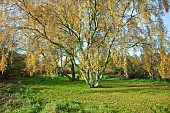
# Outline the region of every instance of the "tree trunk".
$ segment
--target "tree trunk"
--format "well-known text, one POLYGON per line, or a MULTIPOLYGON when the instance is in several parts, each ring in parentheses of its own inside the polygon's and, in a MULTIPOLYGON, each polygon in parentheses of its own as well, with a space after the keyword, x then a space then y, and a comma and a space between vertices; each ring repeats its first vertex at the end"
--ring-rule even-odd
POLYGON ((75 81, 76 80, 75 77, 76 79, 75 74, 75 68, 73 60, 71 58, 71 69, 72 77, 72 81, 75 81))
POLYGON ((99 73, 96 77, 96 82, 94 86, 95 87, 99 87, 100 82, 103 77, 102 73, 100 76, 99 73))
POLYGON ((84 78, 87 84, 90 88, 95 88, 99 87, 100 82, 103 76, 98 74, 97 76, 96 74, 96 79, 94 79, 94 77, 90 72, 87 79, 85 76, 84 78))
POLYGON ((90 88, 93 88, 94 86, 94 78, 92 74, 90 72, 89 74, 89 80, 90 88))

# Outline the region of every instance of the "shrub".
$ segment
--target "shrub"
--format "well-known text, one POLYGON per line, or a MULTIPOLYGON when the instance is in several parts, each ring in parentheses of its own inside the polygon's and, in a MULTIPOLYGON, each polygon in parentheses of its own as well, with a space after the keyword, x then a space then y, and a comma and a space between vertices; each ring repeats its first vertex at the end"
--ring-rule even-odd
POLYGON ((25 61, 25 55, 19 54, 15 52, 11 53, 13 52, 9 53, 9 58, 7 60, 7 68, 5 72, 0 76, 6 79, 8 79, 14 77, 21 76, 25 74, 26 74, 25 71, 25 64, 26 66, 25 61))

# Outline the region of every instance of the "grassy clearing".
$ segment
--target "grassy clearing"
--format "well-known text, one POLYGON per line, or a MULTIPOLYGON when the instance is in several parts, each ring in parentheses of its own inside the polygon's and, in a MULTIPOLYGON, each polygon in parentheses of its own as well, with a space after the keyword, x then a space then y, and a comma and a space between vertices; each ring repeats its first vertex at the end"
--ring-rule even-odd
POLYGON ((7 112, 11 113, 12 112, 16 113, 20 112, 29 113, 34 113, 38 112, 43 113, 55 113, 62 112, 66 113, 70 112, 91 113, 108 113, 122 112, 133 113, 131 112, 153 113, 157 112, 164 113, 170 113, 170 83, 162 81, 146 80, 131 80, 109 79, 104 79, 101 83, 101 88, 88 88, 86 84, 83 80, 80 81, 70 82, 65 78, 55 77, 53 78, 45 76, 47 77, 39 77, 23 78, 21 83, 19 85, 15 84, 0 84, 0 93, 1 95, 0 100, 4 99, 7 101, 0 101, 0 106, 1 110, 0 112, 7 112))

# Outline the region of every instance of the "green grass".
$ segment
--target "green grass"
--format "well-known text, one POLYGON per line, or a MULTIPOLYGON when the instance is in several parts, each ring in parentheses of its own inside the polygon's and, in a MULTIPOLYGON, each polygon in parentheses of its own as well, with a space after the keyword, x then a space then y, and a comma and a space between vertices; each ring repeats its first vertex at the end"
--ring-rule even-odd
POLYGON ((144 80, 139 80, 135 79, 131 80, 115 79, 106 79, 102 80, 100 88, 89 88, 83 80, 73 82, 69 82, 66 78, 56 77, 52 78, 47 76, 45 77, 34 77, 22 78, 21 83, 17 84, 0 84, 0 92, 1 96, 0 99, 3 98, 7 101, 0 102, 0 108, 1 108, 0 112, 17 113, 36 113, 40 112, 41 113, 69 113, 67 112, 74 113, 78 112, 83 113, 114 113, 118 112, 127 113, 170 113, 170 83, 164 81, 144 80))

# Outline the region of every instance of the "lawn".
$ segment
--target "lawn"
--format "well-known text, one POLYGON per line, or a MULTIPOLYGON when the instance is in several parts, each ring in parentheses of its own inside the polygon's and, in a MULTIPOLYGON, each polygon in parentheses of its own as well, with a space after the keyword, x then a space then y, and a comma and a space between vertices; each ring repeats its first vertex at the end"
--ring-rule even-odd
POLYGON ((56 77, 53 78, 45 76, 43 77, 31 77, 23 78, 16 82, 12 83, 0 84, 0 112, 15 113, 38 113, 36 112, 45 113, 66 113, 70 112, 75 113, 75 112, 86 113, 114 113, 118 112, 127 113, 154 113, 158 112, 163 113, 170 113, 170 83, 164 81, 144 80, 139 80, 135 79, 131 80, 117 79, 118 78, 106 79, 106 78, 101 82, 101 86, 98 88, 89 88, 83 80, 73 82, 69 82, 66 78, 56 77))

